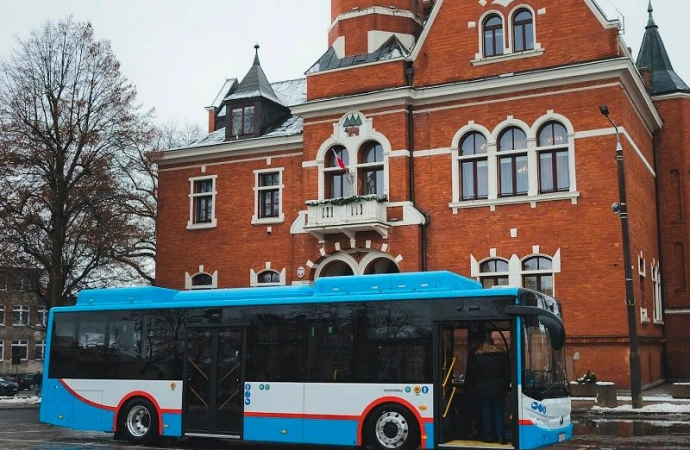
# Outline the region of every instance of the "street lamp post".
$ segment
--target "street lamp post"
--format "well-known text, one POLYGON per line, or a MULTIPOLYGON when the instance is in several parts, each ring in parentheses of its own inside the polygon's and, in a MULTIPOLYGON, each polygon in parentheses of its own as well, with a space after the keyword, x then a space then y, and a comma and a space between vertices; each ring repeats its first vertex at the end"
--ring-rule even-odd
POLYGON ((626 185, 623 158, 623 150, 620 140, 619 128, 610 117, 608 108, 605 104, 599 107, 601 114, 605 116, 614 128, 616 135, 616 152, 619 198, 617 209, 614 203, 614 210, 619 215, 621 223, 625 283, 626 293, 626 300, 630 353, 629 358, 632 405, 634 409, 643 407, 641 388, 641 373, 637 334, 635 311, 635 301, 633 288, 632 265, 630 251, 630 240, 627 205, 626 185))

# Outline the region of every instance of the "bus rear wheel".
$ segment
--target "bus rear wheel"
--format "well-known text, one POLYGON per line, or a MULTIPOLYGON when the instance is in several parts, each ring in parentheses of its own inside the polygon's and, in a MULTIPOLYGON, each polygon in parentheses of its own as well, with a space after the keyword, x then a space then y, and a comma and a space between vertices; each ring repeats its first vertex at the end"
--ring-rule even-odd
POLYGON ((142 398, 138 398, 129 401, 122 410, 118 430, 126 440, 133 444, 146 444, 154 442, 158 437, 158 416, 155 408, 150 401, 142 398))
POLYGON ((374 450, 412 450, 417 448, 420 444, 419 427, 416 421, 412 415, 406 408, 393 404, 379 406, 370 417, 367 428, 367 442, 374 450))

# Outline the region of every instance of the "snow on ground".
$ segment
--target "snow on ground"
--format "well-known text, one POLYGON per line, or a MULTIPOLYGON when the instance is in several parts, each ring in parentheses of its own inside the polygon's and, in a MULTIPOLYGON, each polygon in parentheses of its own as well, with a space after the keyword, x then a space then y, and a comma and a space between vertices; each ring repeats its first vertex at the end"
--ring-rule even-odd
POLYGON ((7 406, 30 405, 37 405, 41 403, 41 397, 37 396, 19 396, 17 397, 0 397, 0 407, 7 406))

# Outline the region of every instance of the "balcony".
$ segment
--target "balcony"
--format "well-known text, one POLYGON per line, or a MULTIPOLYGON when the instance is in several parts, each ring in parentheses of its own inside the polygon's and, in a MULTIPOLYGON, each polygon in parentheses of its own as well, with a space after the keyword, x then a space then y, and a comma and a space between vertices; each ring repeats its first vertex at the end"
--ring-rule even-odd
POLYGON ((390 226, 387 222, 387 203, 385 197, 371 196, 356 196, 307 202, 307 222, 304 229, 321 241, 325 240, 325 235, 342 233, 351 239, 355 238, 356 231, 375 231, 386 239, 390 226))

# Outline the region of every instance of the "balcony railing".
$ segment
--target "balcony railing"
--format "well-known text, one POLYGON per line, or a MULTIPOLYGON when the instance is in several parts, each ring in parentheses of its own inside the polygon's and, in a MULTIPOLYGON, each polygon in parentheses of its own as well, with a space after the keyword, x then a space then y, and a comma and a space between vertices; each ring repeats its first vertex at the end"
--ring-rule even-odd
POLYGON ((307 222, 305 229, 323 241, 324 235, 342 233, 352 239, 357 231, 376 231, 383 237, 387 237, 389 226, 387 222, 387 208, 385 198, 373 196, 365 196, 361 197, 353 197, 307 202, 307 222))

